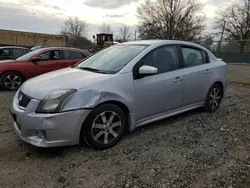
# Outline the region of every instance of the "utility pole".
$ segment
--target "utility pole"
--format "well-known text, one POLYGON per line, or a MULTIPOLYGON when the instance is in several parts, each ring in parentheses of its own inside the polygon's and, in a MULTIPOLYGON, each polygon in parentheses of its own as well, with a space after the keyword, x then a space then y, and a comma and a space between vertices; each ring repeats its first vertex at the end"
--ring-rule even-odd
POLYGON ((223 24, 222 30, 220 38, 220 41, 217 48, 217 57, 219 53, 220 55, 221 46, 224 34, 225 29, 226 21, 224 21, 223 24))
POLYGON ((135 31, 135 42, 137 39, 137 31, 135 31))

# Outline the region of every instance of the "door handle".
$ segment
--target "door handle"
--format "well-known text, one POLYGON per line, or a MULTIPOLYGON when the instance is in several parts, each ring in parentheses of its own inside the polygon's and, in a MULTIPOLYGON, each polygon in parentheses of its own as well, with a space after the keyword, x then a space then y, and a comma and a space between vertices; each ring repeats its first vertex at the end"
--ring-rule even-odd
POLYGON ((205 70, 205 74, 210 74, 212 71, 210 69, 206 69, 208 70, 205 70))
POLYGON ((174 80, 174 83, 181 82, 182 80, 182 78, 178 76, 178 78, 177 76, 174 80))

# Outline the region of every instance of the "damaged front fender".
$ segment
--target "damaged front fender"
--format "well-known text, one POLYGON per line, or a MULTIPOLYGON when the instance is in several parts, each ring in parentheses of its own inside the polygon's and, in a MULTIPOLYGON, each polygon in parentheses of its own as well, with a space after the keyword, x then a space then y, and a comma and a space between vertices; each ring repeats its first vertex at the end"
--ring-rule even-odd
POLYGON ((125 99, 121 96, 115 93, 104 91, 92 89, 88 89, 90 90, 78 91, 69 98, 64 105, 62 109, 62 111, 67 111, 81 109, 85 109, 83 108, 90 109, 94 108, 98 105, 105 102, 110 101, 117 101, 122 103, 126 105, 127 107, 127 103, 125 99))

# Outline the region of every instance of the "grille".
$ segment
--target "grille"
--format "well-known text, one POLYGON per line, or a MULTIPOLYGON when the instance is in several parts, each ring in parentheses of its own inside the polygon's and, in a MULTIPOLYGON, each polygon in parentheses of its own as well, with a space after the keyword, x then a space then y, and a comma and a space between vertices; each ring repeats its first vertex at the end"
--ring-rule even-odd
POLYGON ((18 105, 21 107, 26 108, 31 100, 31 98, 20 91, 18 95, 18 105))

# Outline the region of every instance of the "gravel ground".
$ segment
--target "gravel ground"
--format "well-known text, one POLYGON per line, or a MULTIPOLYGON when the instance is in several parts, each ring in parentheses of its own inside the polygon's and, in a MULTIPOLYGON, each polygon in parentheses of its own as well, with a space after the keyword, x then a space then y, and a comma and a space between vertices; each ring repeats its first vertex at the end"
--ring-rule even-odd
MULTIPOLYGON (((230 84, 221 107, 216 113, 212 114, 205 113, 200 110, 192 111, 166 120, 160 121, 137 130, 125 136, 118 145, 108 150, 102 151, 97 151, 84 147, 79 146, 47 149, 40 149, 29 145, 21 141, 15 134, 12 127, 11 119, 8 114, 8 108, 14 94, 10 92, 0 92, 0 183, 1 187, 30 187, 34 188, 39 187, 84 187, 88 188, 123 187, 184 187, 200 188, 205 187, 222 187, 229 188, 233 187, 246 188, 250 187, 250 120, 249 116, 250 112, 250 87, 239 86, 230 84)), ((235 71, 237 68, 230 67, 229 74, 231 70, 235 71)))
POLYGON ((228 68, 229 76, 229 80, 232 81, 237 82, 250 83, 250 64, 245 64, 247 65, 229 65, 228 68))

